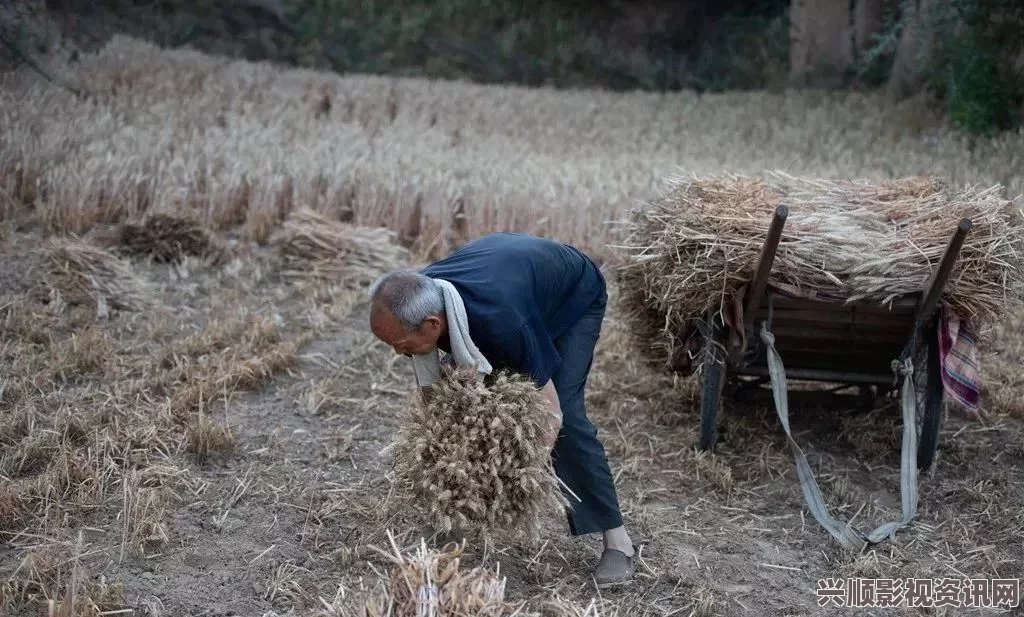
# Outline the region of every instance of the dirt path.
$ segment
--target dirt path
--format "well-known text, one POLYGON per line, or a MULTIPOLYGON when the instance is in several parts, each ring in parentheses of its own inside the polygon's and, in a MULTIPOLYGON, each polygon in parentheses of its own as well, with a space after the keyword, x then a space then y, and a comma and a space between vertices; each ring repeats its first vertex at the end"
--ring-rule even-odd
POLYGON ((394 407, 398 394, 376 391, 367 380, 354 379, 345 372, 359 362, 368 340, 355 332, 355 318, 332 337, 305 347, 295 375, 282 377, 260 390, 241 395, 216 414, 230 425, 236 441, 232 454, 213 458, 192 468, 191 493, 182 496, 168 522, 170 540, 158 556, 111 565, 106 574, 123 580, 128 594, 139 598, 139 605, 160 607, 160 614, 199 616, 262 615, 272 611, 286 612, 294 604, 314 605, 318 594, 331 598, 338 566, 345 561, 344 551, 361 532, 356 524, 360 509, 375 506, 374 494, 387 494, 382 464, 374 452, 382 448, 395 415, 384 411, 394 407))

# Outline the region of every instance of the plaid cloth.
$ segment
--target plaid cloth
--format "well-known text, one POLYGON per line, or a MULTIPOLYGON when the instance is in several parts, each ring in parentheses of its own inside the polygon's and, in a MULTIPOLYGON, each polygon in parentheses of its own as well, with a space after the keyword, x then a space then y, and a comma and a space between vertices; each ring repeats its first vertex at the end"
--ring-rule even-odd
POLYGON ((946 395, 959 404, 970 418, 979 419, 978 413, 981 385, 980 364, 976 337, 966 321, 958 318, 955 314, 944 307, 938 332, 942 379, 946 395))

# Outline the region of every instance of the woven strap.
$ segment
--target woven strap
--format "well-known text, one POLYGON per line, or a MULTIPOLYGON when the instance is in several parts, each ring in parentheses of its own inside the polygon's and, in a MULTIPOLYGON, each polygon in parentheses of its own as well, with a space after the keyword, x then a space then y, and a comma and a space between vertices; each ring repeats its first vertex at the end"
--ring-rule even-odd
POLYGON ((828 532, 846 548, 859 552, 868 544, 874 544, 892 536, 896 531, 909 525, 916 515, 918 500, 918 470, 916 464, 918 442, 916 392, 913 381, 913 366, 909 356, 902 364, 894 362, 894 369, 902 373, 901 400, 903 431, 901 474, 902 519, 884 523, 866 535, 853 527, 850 523, 842 524, 830 515, 806 457, 794 439, 790 430, 786 378, 782 360, 774 345, 775 338, 763 321, 760 337, 767 346, 767 357, 776 411, 784 429, 795 458, 798 476, 806 501, 813 516, 828 532))

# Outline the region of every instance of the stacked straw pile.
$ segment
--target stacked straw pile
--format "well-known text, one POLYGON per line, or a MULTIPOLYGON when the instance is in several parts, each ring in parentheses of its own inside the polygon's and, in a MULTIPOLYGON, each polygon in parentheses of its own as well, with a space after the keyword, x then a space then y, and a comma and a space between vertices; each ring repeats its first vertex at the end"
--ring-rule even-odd
POLYGON ((364 598, 356 598, 362 605, 356 614, 360 617, 459 617, 467 616, 482 617, 503 617, 515 614, 513 604, 505 599, 505 579, 497 572, 479 566, 468 570, 461 569, 462 546, 443 552, 428 549, 422 540, 414 554, 402 554, 389 531, 392 548, 390 553, 376 548, 392 563, 383 590, 364 598))
POLYGON ((284 264, 283 275, 288 278, 337 284, 348 287, 367 286, 379 275, 407 263, 410 257, 408 251, 397 243, 397 234, 386 228, 363 227, 333 220, 306 207, 292 212, 270 241, 279 248, 284 264))
POLYGON ((161 213, 156 213, 137 223, 124 223, 120 229, 120 251, 128 255, 149 257, 158 262, 181 262, 184 256, 207 257, 217 258, 221 256, 222 248, 213 234, 194 220, 161 213))
POLYGON ((58 305, 68 304, 88 306, 103 315, 110 309, 129 311, 139 311, 151 307, 154 301, 150 287, 138 277, 129 265, 112 254, 85 241, 72 237, 57 237, 49 241, 45 249, 45 257, 48 268, 43 282, 51 299, 58 305))
POLYGON ((624 261, 617 268, 621 304, 658 363, 668 364, 683 335, 700 320, 722 309, 752 278, 776 206, 786 203, 789 214, 773 265, 772 280, 853 301, 889 302, 903 294, 922 292, 962 217, 970 218, 972 226, 942 297, 949 308, 977 328, 991 323, 1024 298, 1024 222, 1009 200, 999 196, 1001 187, 952 189, 934 178, 908 178, 875 184, 856 181, 835 182, 773 173, 761 178, 731 175, 677 180, 666 194, 635 214, 625 228, 624 261))
POLYGON ((550 449, 560 422, 546 398, 529 379, 504 370, 493 376, 493 382, 486 385, 477 380, 473 372, 446 366, 426 402, 416 398, 395 442, 386 450, 394 453, 396 477, 411 493, 437 531, 443 533, 472 527, 484 534, 496 532, 535 541, 539 538, 543 512, 548 508, 563 508, 566 504, 550 462, 550 449))

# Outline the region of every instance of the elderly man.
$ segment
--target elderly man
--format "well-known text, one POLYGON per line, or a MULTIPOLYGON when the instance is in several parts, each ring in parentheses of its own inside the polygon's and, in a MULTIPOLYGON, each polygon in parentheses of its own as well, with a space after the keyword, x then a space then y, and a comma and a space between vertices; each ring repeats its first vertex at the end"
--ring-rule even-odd
MULTIPOLYGON (((555 472, 573 493, 567 522, 573 536, 602 532, 605 548, 594 572, 597 584, 602 587, 628 582, 634 576, 634 547, 623 525, 613 480, 603 447, 584 407, 584 391, 607 302, 606 284, 597 266, 579 250, 567 245, 519 233, 496 233, 476 240, 420 271, 400 270, 385 275, 371 286, 370 326, 374 334, 400 354, 414 357, 414 367, 430 366, 423 359, 437 357, 439 348, 450 354, 456 341, 451 332, 468 330, 469 338, 495 372, 504 367, 528 376, 541 388, 563 420, 552 453, 555 472), (455 288, 465 310, 465 324, 449 324, 445 290, 455 288)), ((417 381, 424 388, 424 369, 416 368, 417 381)))

